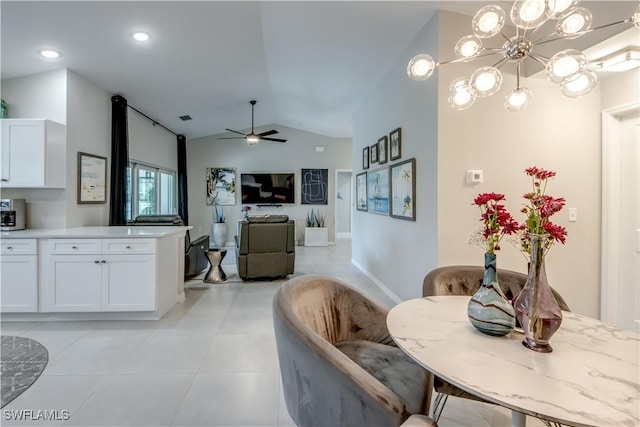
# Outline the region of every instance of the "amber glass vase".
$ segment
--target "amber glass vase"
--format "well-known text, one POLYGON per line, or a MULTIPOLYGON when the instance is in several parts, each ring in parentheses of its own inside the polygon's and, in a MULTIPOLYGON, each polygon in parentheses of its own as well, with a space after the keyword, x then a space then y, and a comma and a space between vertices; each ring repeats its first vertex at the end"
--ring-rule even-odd
POLYGON ((548 342, 560 326, 562 321, 562 312, 549 284, 547 278, 545 266, 545 257, 546 243, 550 239, 550 235, 531 235, 531 253, 529 273, 524 287, 516 299, 514 305, 517 319, 525 334, 523 345, 535 351, 547 353, 553 350, 548 342))

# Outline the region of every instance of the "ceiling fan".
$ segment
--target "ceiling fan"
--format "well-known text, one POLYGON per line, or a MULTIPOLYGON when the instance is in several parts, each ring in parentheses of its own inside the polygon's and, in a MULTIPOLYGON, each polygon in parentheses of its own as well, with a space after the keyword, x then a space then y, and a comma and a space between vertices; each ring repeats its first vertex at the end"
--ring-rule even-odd
POLYGON ((234 137, 216 138, 219 139, 245 139, 249 145, 256 145, 260 141, 270 141, 281 142, 283 143, 287 141, 286 139, 270 138, 267 136, 276 134, 279 132, 276 130, 272 130, 264 132, 257 134, 254 131, 254 108, 257 101, 252 99, 250 102, 252 111, 251 128, 251 132, 247 134, 234 130, 226 128, 226 130, 243 136, 239 137, 234 137))

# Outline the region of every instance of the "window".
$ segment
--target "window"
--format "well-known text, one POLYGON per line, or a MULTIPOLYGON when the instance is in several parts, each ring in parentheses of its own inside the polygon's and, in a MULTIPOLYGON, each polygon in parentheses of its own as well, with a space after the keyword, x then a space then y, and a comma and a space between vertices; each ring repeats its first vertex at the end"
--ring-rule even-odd
POLYGON ((135 161, 130 161, 127 170, 127 197, 126 212, 127 220, 131 221, 139 215, 164 214, 174 214, 177 212, 176 183, 176 172, 155 166, 135 161))

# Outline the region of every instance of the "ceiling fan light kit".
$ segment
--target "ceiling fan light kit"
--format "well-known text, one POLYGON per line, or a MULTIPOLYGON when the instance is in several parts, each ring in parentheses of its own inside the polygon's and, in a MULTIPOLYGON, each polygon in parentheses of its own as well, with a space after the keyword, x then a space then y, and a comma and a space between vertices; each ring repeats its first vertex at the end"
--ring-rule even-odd
POLYGON ((226 128, 227 131, 238 134, 243 136, 234 137, 230 137, 216 138, 221 140, 224 139, 243 139, 251 146, 255 146, 261 141, 268 141, 279 142, 283 143, 287 141, 286 139, 272 138, 267 137, 279 133, 277 130, 271 130, 256 134, 254 130, 254 108, 257 102, 255 99, 250 101, 252 111, 251 120, 251 132, 247 134, 234 130, 226 128))
MULTIPOLYGON (((544 65, 547 77, 550 81, 559 85, 563 94, 569 97, 578 97, 590 93, 597 84, 597 77, 584 54, 576 49, 561 50, 550 58, 534 53, 535 46, 560 40, 574 39, 590 32, 620 24, 631 24, 640 29, 640 3, 632 16, 623 20, 592 28, 593 16, 587 8, 579 6, 580 0, 518 0, 513 3, 509 16, 516 29, 516 36, 509 38, 502 33, 507 14, 501 6, 495 5, 483 6, 473 17, 471 26, 473 34, 462 37, 454 48, 456 59, 448 61, 436 62, 430 55, 423 53, 415 56, 408 62, 407 73, 411 79, 419 81, 428 79, 438 66, 450 63, 469 62, 476 58, 494 55, 500 56, 498 62, 492 66, 479 68, 469 77, 457 77, 450 85, 448 101, 452 108, 462 110, 469 108, 477 98, 490 96, 500 89, 503 79, 499 69, 506 63, 514 63, 516 67, 516 87, 506 95, 504 103, 507 110, 516 112, 522 110, 531 102, 532 94, 530 90, 520 86, 520 74, 521 64, 527 57, 544 65), (533 37, 543 25, 552 20, 558 21, 551 33, 538 38, 533 37), (484 41, 499 34, 506 40, 501 47, 485 47, 484 41)), ((620 56, 618 60, 626 62, 622 67, 627 67, 639 63, 635 52, 620 56)), ((592 67, 603 68, 604 61, 592 67)))

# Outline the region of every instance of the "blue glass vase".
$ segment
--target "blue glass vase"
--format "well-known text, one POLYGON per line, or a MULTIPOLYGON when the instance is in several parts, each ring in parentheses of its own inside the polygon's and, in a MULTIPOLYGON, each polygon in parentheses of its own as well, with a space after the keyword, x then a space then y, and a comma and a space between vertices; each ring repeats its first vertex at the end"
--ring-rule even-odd
POLYGON ((481 332, 489 335, 498 336, 502 336, 507 334, 512 331, 515 325, 515 315, 514 308, 505 296, 497 280, 496 265, 496 254, 485 253, 485 264, 483 282, 481 286, 471 298, 468 304, 467 311, 468 317, 472 325, 481 332))

